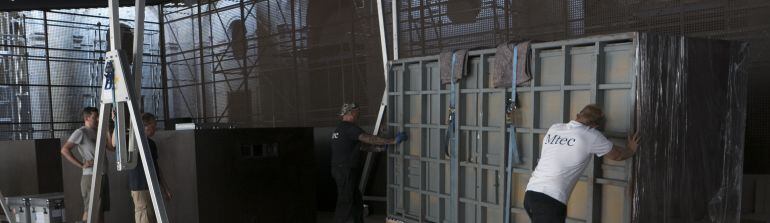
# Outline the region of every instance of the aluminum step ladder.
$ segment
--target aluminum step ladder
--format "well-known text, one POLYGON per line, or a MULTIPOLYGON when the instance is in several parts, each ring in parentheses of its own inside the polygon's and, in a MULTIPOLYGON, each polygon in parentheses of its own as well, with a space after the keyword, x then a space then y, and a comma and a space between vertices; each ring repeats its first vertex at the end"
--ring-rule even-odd
POLYGON ((106 53, 105 61, 104 77, 102 81, 99 120, 91 185, 90 198, 86 205, 87 211, 87 222, 92 223, 99 219, 99 213, 98 209, 101 205, 102 178, 106 168, 105 152, 108 135, 108 124, 111 111, 115 106, 115 149, 117 170, 120 171, 132 168, 132 160, 130 140, 134 140, 138 151, 138 158, 142 163, 156 218, 157 223, 169 223, 165 202, 161 193, 155 165, 150 151, 148 142, 140 116, 142 62, 145 0, 135 0, 135 11, 133 49, 134 62, 133 69, 129 69, 129 65, 126 54, 129 49, 121 49, 121 34, 119 10, 119 0, 108 0, 109 28, 111 50, 106 53), (127 129, 126 120, 127 118, 131 129, 129 134, 125 135, 127 129), (124 111, 126 106, 129 112, 124 111), (125 145, 128 140, 130 145, 125 145))

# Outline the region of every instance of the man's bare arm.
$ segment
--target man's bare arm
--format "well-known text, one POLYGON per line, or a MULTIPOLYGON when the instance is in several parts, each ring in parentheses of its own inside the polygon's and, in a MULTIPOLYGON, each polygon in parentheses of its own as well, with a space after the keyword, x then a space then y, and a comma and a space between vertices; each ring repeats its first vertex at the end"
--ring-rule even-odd
POLYGON ((640 139, 637 133, 629 136, 626 149, 618 146, 613 146, 612 150, 606 155, 609 159, 620 161, 625 160, 633 156, 637 152, 638 144, 640 139))
POLYGON ((625 160, 631 157, 636 153, 630 149, 617 146, 613 146, 612 150, 604 156, 612 160, 619 161, 625 160))
POLYGON ((64 158, 65 158, 71 163, 79 168, 84 168, 84 164, 77 160, 72 154, 71 150, 76 146, 74 143, 67 141, 61 149, 60 152, 64 158))
POLYGON ((360 146, 360 149, 367 152, 382 152, 386 150, 386 146, 368 145, 364 145, 360 146))
POLYGON ((113 152, 117 151, 116 150, 114 141, 113 136, 115 136, 111 133, 108 133, 107 136, 107 142, 105 144, 107 150, 113 152))
POLYGON ((395 139, 388 139, 364 133, 363 133, 358 136, 359 141, 363 142, 367 144, 376 145, 384 145, 395 144, 395 139))

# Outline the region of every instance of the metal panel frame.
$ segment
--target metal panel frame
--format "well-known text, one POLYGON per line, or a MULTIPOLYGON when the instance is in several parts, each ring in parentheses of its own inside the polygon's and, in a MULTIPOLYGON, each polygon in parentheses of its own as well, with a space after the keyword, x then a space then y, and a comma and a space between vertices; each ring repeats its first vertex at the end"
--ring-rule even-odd
MULTIPOLYGON (((502 222, 503 212, 487 212, 492 209, 503 210, 504 194, 502 190, 504 183, 513 183, 520 177, 512 176, 510 182, 496 183, 495 202, 484 201, 485 188, 493 188, 483 179, 494 172, 495 182, 500 182, 501 174, 505 174, 505 153, 510 129, 503 120, 499 123, 488 123, 488 105, 504 111, 506 95, 510 95, 512 89, 495 89, 487 86, 490 62, 494 57, 495 49, 469 51, 468 76, 461 80, 454 91, 450 91, 448 85, 435 89, 430 88, 432 83, 422 83, 427 80, 434 81, 431 76, 438 72, 438 56, 407 58, 390 62, 391 66, 388 91, 390 109, 388 125, 398 131, 412 132, 419 130, 418 140, 408 142, 388 152, 388 216, 409 222, 497 222, 488 213, 499 214, 502 222), (447 127, 444 112, 450 92, 455 92, 458 100, 457 113, 459 146, 458 155, 459 170, 443 173, 452 162, 444 153, 439 157, 430 157, 429 150, 443 148, 443 142, 436 145, 426 133, 435 129, 445 134, 447 127), (449 185, 449 191, 442 191, 447 185, 441 185, 439 191, 433 191, 428 187, 432 178, 443 184, 450 175, 461 176, 458 185, 449 185), (429 213, 431 199, 437 200, 441 208, 458 209, 453 212, 446 210, 437 218, 429 213), (499 163, 493 165, 483 161, 490 151, 500 154, 499 163), (410 209, 408 205, 415 202, 409 194, 419 194, 419 208, 410 209), (501 133, 500 142, 491 142, 486 138, 489 133, 501 133), (411 179, 419 179, 420 188, 413 188, 408 185, 411 179), (419 108, 410 108, 411 98, 419 98, 419 108), (501 94, 502 98, 497 104, 488 97, 494 94, 501 94), (425 117, 438 114, 440 123, 433 123, 425 117), (438 176, 431 176, 430 165, 439 167, 438 176), (464 194, 459 191, 465 184, 477 186, 463 191, 474 194, 464 194), (420 162, 419 168, 410 169, 408 162, 420 162), (413 115, 420 115, 418 123, 406 119, 413 115), (418 74, 420 83, 408 82, 418 74), (412 153, 417 146, 420 150, 419 156, 412 153), (433 111, 427 106, 438 107, 440 111, 433 111), (474 176, 462 176, 467 171, 474 176)), ((516 89, 519 94, 532 104, 521 109, 531 114, 531 118, 524 123, 516 125, 518 139, 532 141, 532 146, 518 146, 527 151, 522 156, 524 163, 514 166, 514 174, 529 176, 536 166, 539 155, 539 136, 546 132, 554 117, 558 117, 557 122, 568 122, 571 118, 571 93, 576 92, 590 93, 588 100, 601 106, 611 100, 616 103, 625 103, 626 108, 619 109, 621 113, 608 115, 616 116, 622 120, 628 118, 628 123, 615 124, 627 129, 604 132, 609 138, 620 139, 633 129, 633 117, 635 98, 635 83, 638 72, 637 54, 638 42, 636 33, 623 33, 578 39, 532 44, 531 49, 532 82, 516 89), (616 50, 629 51, 631 64, 628 64, 628 80, 620 83, 607 83, 605 77, 609 71, 605 71, 607 53, 616 50), (578 54, 584 56, 593 55, 594 64, 579 64, 593 71, 588 84, 571 84, 573 56, 578 54), (543 55, 561 59, 560 81, 557 85, 542 84, 544 71, 540 59, 543 55), (544 105, 554 106, 553 102, 545 102, 543 97, 555 97, 554 92, 559 96, 558 110, 542 110, 544 105), (625 99, 619 98, 616 93, 625 94, 625 99), (605 95, 614 93, 613 99, 605 95)), ((608 163, 599 158, 594 158, 580 179, 586 186, 586 217, 568 218, 568 222, 600 222, 602 218, 602 187, 606 185, 627 188, 630 174, 630 160, 622 163, 608 163), (624 180, 605 176, 602 170, 624 173, 624 180)), ((622 199, 623 205, 622 222, 630 221, 630 196, 624 192, 622 199)), ((511 207, 512 216, 527 214, 522 207, 511 207)))
MULTIPOLYGON (((601 105, 605 101, 603 90, 628 90, 628 97, 626 101, 629 111, 633 112, 636 75, 638 75, 636 51, 638 44, 636 32, 599 36, 570 40, 533 44, 532 47, 533 85, 518 88, 517 92, 528 93, 533 104, 529 109, 533 117, 528 127, 517 127, 516 132, 528 134, 532 142, 540 142, 538 134, 544 134, 549 126, 536 126, 541 121, 538 97, 540 93, 558 91, 563 99, 559 109, 562 116, 562 122, 569 122, 571 113, 566 109, 569 104, 569 93, 578 90, 587 90, 591 91, 590 102, 601 105), (633 63, 629 71, 629 82, 622 84, 609 84, 601 83, 605 73, 602 67, 605 63, 603 59, 604 55, 603 49, 610 43, 617 43, 619 42, 631 42, 631 49, 634 53, 633 63), (594 76, 589 86, 573 85, 569 84, 571 48, 579 46, 593 46, 595 59, 594 76), (560 49, 564 60, 563 77, 560 86, 543 86, 539 84, 541 68, 539 58, 541 51, 549 49, 560 49)), ((627 187, 628 181, 604 178, 601 169, 616 168, 603 163, 601 158, 593 158, 586 170, 588 176, 582 176, 579 182, 587 183, 588 187, 587 198, 587 208, 586 219, 578 219, 568 218, 568 222, 601 222, 602 206, 601 201, 602 197, 601 186, 608 185, 627 187)), ((534 144, 531 151, 534 157, 526 157, 531 165, 524 168, 518 167, 514 172, 519 174, 530 175, 536 164, 539 154, 539 147, 534 144)), ((630 201, 628 194, 624 194, 623 222, 630 222, 630 201)), ((604 132, 608 137, 613 138, 626 137, 626 132, 604 132)), ((623 168, 626 173, 626 180, 630 175, 630 161, 625 161, 623 168)), ((523 208, 513 207, 511 213, 527 215, 523 208)), ((632 118, 632 114, 628 114, 628 118, 632 118)))
MULTIPOLYGON (((476 107, 475 114, 469 114, 458 117, 475 118, 475 124, 463 124, 463 118, 458 118, 461 140, 469 140, 476 139, 473 145, 461 141, 459 151, 471 155, 460 162, 460 168, 470 168, 475 175, 475 196, 470 198, 460 196, 460 203, 475 206, 475 222, 489 222, 490 218, 502 221, 503 217, 503 184, 486 185, 483 181, 485 174, 494 173, 495 182, 500 182, 501 175, 505 172, 505 158, 504 154, 506 146, 505 141, 506 136, 505 127, 505 103, 506 93, 505 89, 494 89, 489 86, 489 71, 491 63, 490 59, 495 55, 493 51, 486 50, 477 55, 473 54, 471 58, 467 61, 469 72, 468 76, 460 82, 460 104, 459 109, 461 114, 468 112, 464 108, 476 107), (484 201, 485 189, 489 190, 491 186, 497 192, 494 202, 484 201), (497 145, 497 157, 493 157, 495 165, 488 161, 491 149, 487 145, 497 145), (485 99, 490 99, 497 95, 502 103, 487 103, 485 99), (500 138, 496 141, 489 141, 486 137, 496 132, 500 138), (493 114, 501 122, 492 124, 489 120, 493 114), (475 106, 466 104, 471 102, 461 100, 475 98, 475 106), (492 216, 488 214, 489 209, 496 210, 496 215, 492 216), (475 88, 466 87, 475 84, 475 88), (489 110, 487 106, 495 106, 489 110), (463 148, 463 146, 470 146, 470 148, 463 148), (463 97, 469 95, 471 97, 463 97)), ((460 178, 460 182, 466 182, 470 180, 460 178)), ((458 214, 464 211, 458 210, 458 214)))

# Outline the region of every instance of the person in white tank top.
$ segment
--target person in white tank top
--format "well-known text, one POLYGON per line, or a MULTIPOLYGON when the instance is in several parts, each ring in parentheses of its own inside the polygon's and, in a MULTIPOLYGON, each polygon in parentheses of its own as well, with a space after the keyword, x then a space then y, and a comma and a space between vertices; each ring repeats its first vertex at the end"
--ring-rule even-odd
POLYGON ((559 123, 551 126, 543 139, 540 159, 527 185, 524 202, 525 209, 533 223, 566 222, 566 206, 569 196, 581 174, 587 166, 593 155, 619 161, 627 159, 633 156, 637 150, 639 139, 638 135, 629 136, 626 148, 616 146, 596 129, 603 126, 605 119, 603 112, 597 105, 590 104, 584 107, 577 116, 576 120, 565 123, 559 123))

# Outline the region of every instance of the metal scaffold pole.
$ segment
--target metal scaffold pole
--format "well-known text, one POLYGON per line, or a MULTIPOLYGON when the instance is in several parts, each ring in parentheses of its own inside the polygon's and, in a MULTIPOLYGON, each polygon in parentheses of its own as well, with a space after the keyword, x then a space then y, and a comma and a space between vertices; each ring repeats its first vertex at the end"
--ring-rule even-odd
MULTIPOLYGON (((385 85, 377 117, 375 126, 372 134, 375 135, 379 134, 387 107, 387 102, 388 76, 389 70, 386 37, 384 19, 383 4, 382 0, 377 0, 377 5, 379 26, 383 68, 383 74, 385 85)), ((369 152, 366 157, 359 186, 359 189, 363 195, 368 182, 369 174, 371 171, 374 155, 373 153, 369 152)), ((385 199, 376 199, 380 201, 385 199)))

